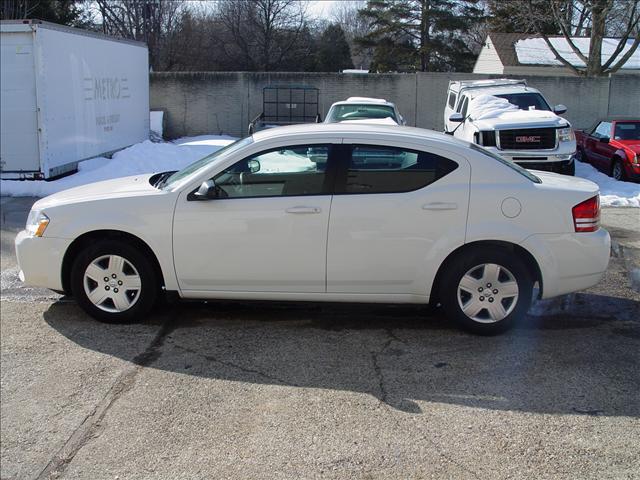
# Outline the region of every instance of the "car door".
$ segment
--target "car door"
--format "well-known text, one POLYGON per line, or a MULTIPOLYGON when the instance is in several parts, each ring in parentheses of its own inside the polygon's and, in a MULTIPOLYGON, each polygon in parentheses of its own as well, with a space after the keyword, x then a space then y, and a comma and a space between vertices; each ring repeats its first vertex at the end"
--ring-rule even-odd
POLYGON ((609 162, 609 157, 607 156, 608 144, 602 141, 602 139, 609 138, 611 130, 611 122, 603 121, 596 126, 590 139, 590 142, 587 149, 590 155, 590 162, 596 167, 604 170, 607 169, 609 162))
POLYGON ((409 147, 388 146, 367 141, 349 143, 345 142, 331 210, 327 264, 327 292, 332 293, 371 294, 407 294, 427 296, 426 286, 438 268, 444 251, 457 242, 464 243, 469 190, 470 168, 465 158, 453 158, 451 153, 438 149, 422 150, 420 145, 409 147))
POLYGON ((332 144, 313 144, 281 147, 264 151, 243 159, 213 176, 217 197, 209 201, 195 200, 192 192, 185 191, 180 195, 175 209, 173 235, 175 268, 179 284, 184 296, 202 296, 208 292, 224 291, 243 292, 326 292, 326 258, 327 230, 334 176, 331 169, 332 144))

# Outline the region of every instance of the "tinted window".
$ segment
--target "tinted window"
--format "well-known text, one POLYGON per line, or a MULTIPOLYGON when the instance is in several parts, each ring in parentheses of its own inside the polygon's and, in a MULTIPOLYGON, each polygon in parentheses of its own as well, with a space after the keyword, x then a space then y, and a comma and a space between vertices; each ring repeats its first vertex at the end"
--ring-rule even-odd
POLYGON ((459 106, 459 114, 460 112, 463 117, 466 117, 467 113, 468 105, 468 97, 463 97, 463 99, 460 105, 459 106))
POLYGON ((615 125, 615 129, 614 138, 617 140, 640 140, 640 122, 617 122, 615 125))
POLYGON ((551 110, 549 106, 542 96, 538 93, 520 93, 516 94, 512 94, 494 95, 497 97, 505 99, 522 110, 542 110, 549 111, 551 110))
POLYGON ((456 93, 452 92, 451 92, 449 96, 448 104, 450 108, 454 108, 455 104, 456 97, 456 93))
POLYGON ((341 105, 337 105, 331 109, 331 111, 327 120, 330 124, 347 120, 376 119, 392 118, 392 120, 396 121, 395 113, 393 108, 385 105, 365 104, 345 104, 341 105))
POLYGON ((308 145, 287 147, 271 150, 243 159, 219 174, 214 178, 220 197, 225 198, 235 198, 281 196, 314 195, 321 194, 327 190, 325 183, 326 177, 325 172, 331 145, 308 145))
POLYGON ((595 129, 593 133, 593 136, 597 138, 603 138, 608 137, 610 136, 611 128, 611 123, 609 122, 601 122, 595 129))
POLYGON ((356 145, 351 147, 351 153, 346 178, 337 187, 337 193, 389 193, 406 192, 419 189, 436 181, 456 169, 458 165, 451 160, 431 153, 414 151, 391 147, 356 145))

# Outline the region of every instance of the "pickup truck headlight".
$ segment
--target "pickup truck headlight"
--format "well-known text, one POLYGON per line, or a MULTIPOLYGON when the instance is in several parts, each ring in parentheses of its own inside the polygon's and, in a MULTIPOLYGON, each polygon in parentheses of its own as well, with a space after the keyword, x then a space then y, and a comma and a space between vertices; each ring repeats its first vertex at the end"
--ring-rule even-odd
POLYGON ((575 141, 575 135, 572 129, 573 128, 567 127, 569 128, 562 128, 558 129, 558 139, 560 142, 564 142, 575 141))
POLYGON ((33 236, 40 237, 42 236, 48 225, 50 220, 43 212, 36 210, 31 210, 28 217, 25 228, 27 232, 33 236))

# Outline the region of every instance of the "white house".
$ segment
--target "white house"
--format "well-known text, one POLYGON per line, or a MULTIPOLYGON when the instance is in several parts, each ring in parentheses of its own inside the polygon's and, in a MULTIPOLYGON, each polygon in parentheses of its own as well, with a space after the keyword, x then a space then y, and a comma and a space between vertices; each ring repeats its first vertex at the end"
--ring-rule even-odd
MULTIPOLYGON (((574 76, 574 72, 557 60, 543 38, 535 34, 515 33, 493 33, 488 34, 472 73, 508 75, 531 75, 574 76)), ((564 37, 560 36, 550 36, 549 39, 561 56, 577 67, 584 67, 584 63, 573 51, 564 37)), ((639 47, 616 74, 640 74, 640 49, 639 47)), ((619 39, 611 38, 604 38, 602 49, 602 59, 603 63, 608 60, 619 43, 619 39)), ((584 55, 588 56, 590 40, 588 37, 573 37, 572 41, 584 55)), ((629 39, 626 46, 614 62, 620 59, 633 43, 633 39, 629 39)))

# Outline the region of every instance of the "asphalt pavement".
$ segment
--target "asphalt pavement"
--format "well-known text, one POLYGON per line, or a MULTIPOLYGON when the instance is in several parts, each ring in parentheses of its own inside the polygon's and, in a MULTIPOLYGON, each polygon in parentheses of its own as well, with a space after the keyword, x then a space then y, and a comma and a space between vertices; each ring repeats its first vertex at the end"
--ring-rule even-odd
POLYGON ((420 478, 640 478, 640 209, 603 209, 603 223, 614 237, 610 267, 600 285, 586 291, 536 303, 521 326, 498 337, 477 337, 458 330, 438 312, 414 306, 245 302, 182 303, 160 307, 147 322, 130 325, 105 325, 90 319, 69 299, 45 290, 22 287, 18 279, 12 242, 34 200, 2 198, 1 203, 0 395, 1 479, 66 479, 355 478, 359 479, 420 478))

